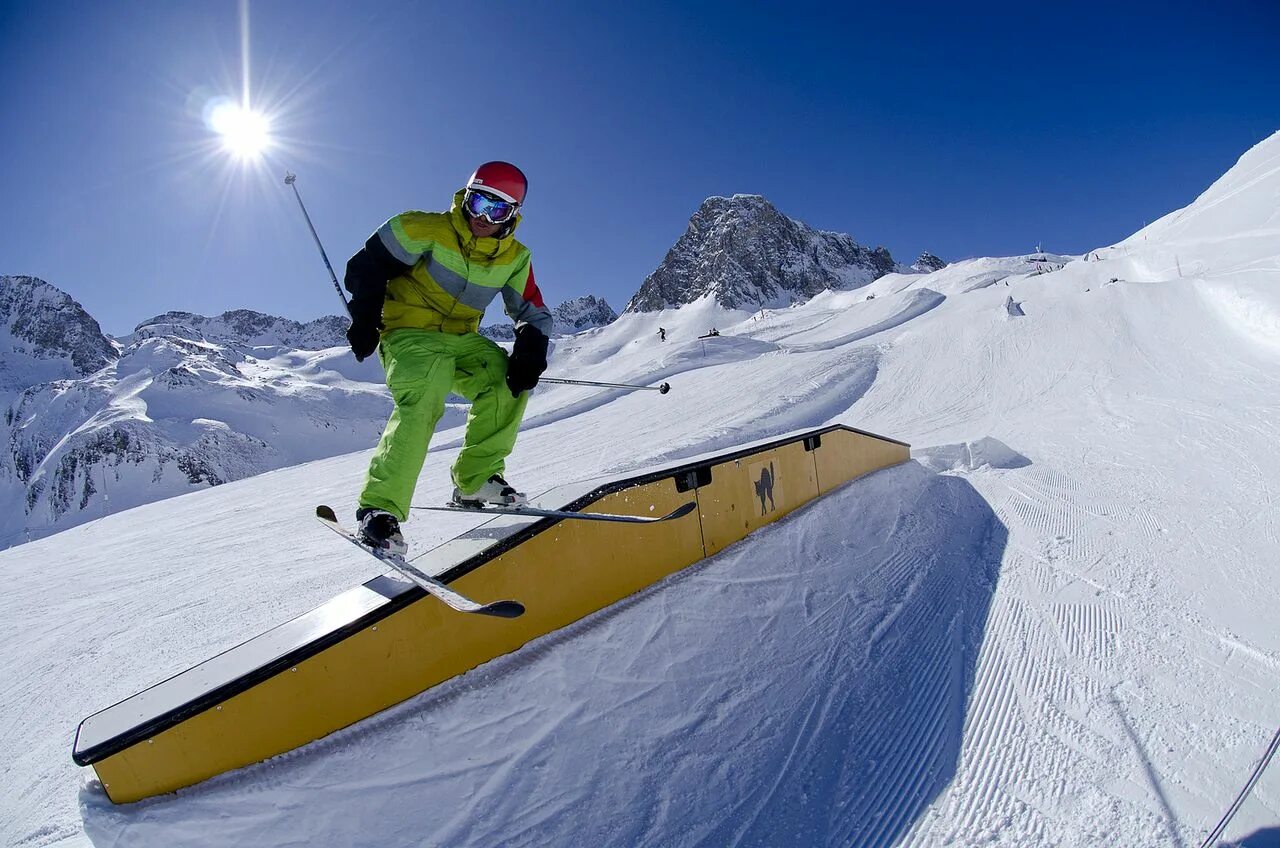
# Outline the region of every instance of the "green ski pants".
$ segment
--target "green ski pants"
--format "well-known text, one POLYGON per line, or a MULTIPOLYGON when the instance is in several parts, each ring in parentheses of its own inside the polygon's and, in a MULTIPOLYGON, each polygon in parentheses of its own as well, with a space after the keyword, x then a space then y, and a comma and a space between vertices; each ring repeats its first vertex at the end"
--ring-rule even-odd
POLYGON ((514 398, 506 385, 507 355, 498 345, 477 333, 458 335, 418 329, 398 329, 382 337, 379 353, 395 406, 371 461, 358 505, 385 509, 404 521, 437 423, 443 414, 446 398, 451 391, 471 401, 462 449, 452 468, 453 483, 466 494, 476 491, 492 474, 502 474, 506 457, 512 451, 528 399, 527 391, 514 398))

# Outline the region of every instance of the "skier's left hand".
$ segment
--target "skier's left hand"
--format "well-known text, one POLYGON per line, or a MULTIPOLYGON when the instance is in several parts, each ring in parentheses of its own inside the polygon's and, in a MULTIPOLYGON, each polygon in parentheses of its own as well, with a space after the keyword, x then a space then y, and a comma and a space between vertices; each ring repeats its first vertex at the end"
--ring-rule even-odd
POLYGON ((517 330, 512 352, 509 358, 506 382, 514 397, 518 397, 522 392, 530 390, 537 385, 539 376, 546 370, 547 364, 546 360, 549 342, 547 336, 531 325, 526 324, 517 330))
POLYGON ((377 349, 380 338, 380 330, 376 324, 359 321, 353 321, 346 334, 353 352, 358 362, 362 362, 366 358, 374 354, 377 349))

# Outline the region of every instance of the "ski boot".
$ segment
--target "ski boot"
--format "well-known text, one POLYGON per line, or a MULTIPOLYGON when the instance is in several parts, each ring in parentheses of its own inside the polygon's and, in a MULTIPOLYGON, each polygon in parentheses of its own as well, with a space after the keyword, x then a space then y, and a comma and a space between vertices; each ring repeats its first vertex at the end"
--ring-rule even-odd
POLYGON ((369 507, 361 507, 356 514, 358 525, 357 535, 362 543, 372 548, 403 557, 407 552, 407 545, 400 530, 398 519, 388 511, 369 507))
POLYGON ((468 508, 481 508, 492 505, 499 506, 515 506, 529 503, 526 494, 517 491, 505 481, 501 475, 494 474, 475 492, 464 494, 458 487, 454 488, 451 503, 456 506, 468 508))

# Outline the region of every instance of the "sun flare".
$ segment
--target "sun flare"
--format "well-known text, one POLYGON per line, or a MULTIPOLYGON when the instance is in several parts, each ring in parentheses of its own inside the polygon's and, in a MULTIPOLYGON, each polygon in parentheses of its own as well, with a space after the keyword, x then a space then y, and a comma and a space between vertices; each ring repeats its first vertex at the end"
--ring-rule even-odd
POLYGON ((226 150, 243 159, 250 159, 258 157, 270 146, 271 142, 269 121, 265 115, 244 107, 229 100, 223 100, 212 107, 209 112, 208 121, 210 128, 221 137, 222 145, 226 150))

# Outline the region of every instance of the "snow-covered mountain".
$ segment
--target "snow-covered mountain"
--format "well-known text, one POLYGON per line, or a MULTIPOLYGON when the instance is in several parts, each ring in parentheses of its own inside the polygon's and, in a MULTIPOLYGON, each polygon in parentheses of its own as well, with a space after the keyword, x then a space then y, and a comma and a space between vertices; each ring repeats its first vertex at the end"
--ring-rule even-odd
POLYGON ((609 305, 605 299, 589 295, 568 300, 553 308, 556 331, 561 334, 568 335, 608 325, 618 318, 617 314, 609 305))
POLYGON ((946 267, 947 263, 931 253, 923 252, 910 267, 910 270, 916 273, 931 273, 946 267))
POLYGON ((348 345, 345 333, 350 320, 341 316, 327 316, 305 323, 244 309, 225 312, 212 318, 187 312, 169 312, 145 321, 136 327, 131 339, 161 335, 175 336, 195 341, 211 340, 245 347, 276 347, 315 350, 348 345))
POLYGON ((483 326, 478 330, 480 334, 492 340, 499 342, 510 342, 514 340, 514 328, 512 324, 508 322, 501 323, 483 326))
POLYGON ((763 307, 778 307, 805 300, 823 291, 856 288, 899 268, 885 248, 867 249, 847 235, 816 230, 781 213, 764 197, 740 194, 729 197, 712 197, 705 200, 689 221, 688 227, 657 268, 644 281, 623 312, 651 312, 692 303, 710 294, 725 309, 753 311, 763 307))
POLYGON ((42 382, 86 376, 105 366, 117 357, 117 349, 102 332, 97 322, 74 300, 65 293, 38 278, 27 276, 0 276, 0 393, 17 391, 42 382))
POLYGON ((0 295, 12 310, 9 349, 0 353, 0 361, 13 378, 0 428, 7 449, 0 456, 0 545, 12 545, 122 509, 317 458, 366 447, 376 441, 391 407, 375 360, 357 365, 345 346, 343 318, 323 318, 305 324, 243 310, 211 318, 187 313, 168 313, 140 324, 130 336, 113 343, 81 308, 53 286, 26 278, 6 278, 0 295), (34 314, 43 324, 20 320, 34 314))
MULTIPOLYGON (((587 295, 565 301, 551 309, 554 320, 553 336, 565 336, 604 326, 617 319, 617 315, 604 298, 597 298, 593 295, 587 295)), ((496 341, 512 341, 514 337, 514 329, 510 322, 504 322, 482 327, 479 333, 496 341)))

